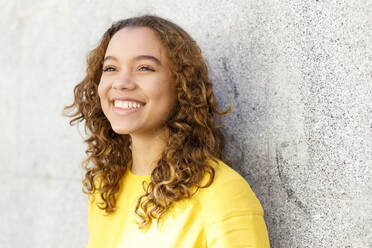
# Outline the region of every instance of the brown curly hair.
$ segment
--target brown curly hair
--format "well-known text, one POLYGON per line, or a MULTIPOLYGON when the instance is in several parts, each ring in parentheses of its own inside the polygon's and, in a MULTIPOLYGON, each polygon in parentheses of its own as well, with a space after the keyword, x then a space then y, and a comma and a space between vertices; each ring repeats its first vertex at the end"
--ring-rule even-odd
POLYGON ((170 69, 176 85, 176 104, 165 125, 169 130, 169 139, 160 159, 151 174, 151 181, 148 185, 142 184, 145 192, 138 200, 135 212, 140 217, 139 228, 144 228, 149 226, 154 218, 159 219, 163 216, 173 203, 182 199, 189 198, 200 188, 208 187, 213 181, 215 172, 212 166, 207 163, 208 159, 216 161, 218 159, 228 163, 224 156, 225 138, 221 128, 223 123, 217 124, 217 118, 227 114, 231 111, 231 106, 225 111, 219 111, 208 74, 208 69, 199 47, 193 39, 181 28, 172 22, 156 16, 146 15, 117 21, 104 33, 98 46, 89 52, 87 59, 87 66, 85 78, 74 88, 74 102, 70 105, 64 107, 64 115, 73 118, 68 122, 72 125, 85 121, 84 125, 85 131, 88 136, 85 140, 88 146, 86 152, 87 158, 81 163, 86 172, 83 182, 83 192, 89 194, 98 192, 102 200, 99 207, 108 213, 114 212, 120 180, 131 163, 132 155, 130 147, 131 139, 128 134, 123 135, 114 132, 108 120, 102 111, 99 97, 97 91, 102 72, 102 64, 105 53, 110 40, 116 32, 125 27, 147 27, 154 31, 167 51, 170 61, 170 69), (209 174, 209 181, 204 185, 200 185, 205 174, 209 174), (197 188, 194 193, 190 192, 191 187, 197 188), (96 184, 97 179, 101 184, 96 184))

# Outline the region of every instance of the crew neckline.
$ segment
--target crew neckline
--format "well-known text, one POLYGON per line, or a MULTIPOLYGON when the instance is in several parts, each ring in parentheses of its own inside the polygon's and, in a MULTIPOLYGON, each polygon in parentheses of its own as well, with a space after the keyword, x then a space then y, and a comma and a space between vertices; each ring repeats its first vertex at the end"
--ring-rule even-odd
POLYGON ((128 173, 131 177, 139 179, 149 179, 151 178, 151 174, 143 175, 138 175, 134 173, 131 171, 132 165, 132 161, 130 161, 127 168, 128 173))
POLYGON ((151 176, 151 174, 143 175, 139 175, 135 174, 132 172, 130 166, 128 169, 128 174, 132 176, 132 177, 141 178, 150 178, 151 176))

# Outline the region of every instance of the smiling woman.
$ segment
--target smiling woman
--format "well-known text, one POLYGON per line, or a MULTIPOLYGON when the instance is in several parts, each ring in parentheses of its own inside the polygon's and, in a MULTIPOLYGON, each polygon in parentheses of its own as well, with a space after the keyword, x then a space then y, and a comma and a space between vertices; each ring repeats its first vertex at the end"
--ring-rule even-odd
MULTIPOLYGON (((125 134, 131 134, 132 142, 144 141, 149 140, 153 143, 152 137, 160 136, 164 136, 164 123, 174 106, 175 100, 175 83, 170 70, 166 51, 159 39, 153 31, 146 27, 128 27, 120 30, 112 37, 108 45, 103 65, 103 70, 98 89, 100 99, 103 112, 110 122, 112 128, 116 133, 125 134)), ((147 169, 147 166, 141 169, 147 169)))
POLYGON ((104 34, 98 47, 89 53, 86 77, 74 88, 75 101, 64 110, 75 110, 67 115, 73 118, 70 125, 84 121, 89 137, 85 140, 88 145, 87 158, 83 163, 86 173, 83 183, 83 191, 89 194, 89 228, 90 236, 88 248, 117 247, 195 247, 199 248, 214 247, 270 247, 261 204, 246 181, 228 165, 223 155, 225 139, 215 119, 230 112, 231 108, 224 112, 218 111, 206 64, 196 43, 183 29, 171 22, 156 16, 142 16, 115 22, 104 34))

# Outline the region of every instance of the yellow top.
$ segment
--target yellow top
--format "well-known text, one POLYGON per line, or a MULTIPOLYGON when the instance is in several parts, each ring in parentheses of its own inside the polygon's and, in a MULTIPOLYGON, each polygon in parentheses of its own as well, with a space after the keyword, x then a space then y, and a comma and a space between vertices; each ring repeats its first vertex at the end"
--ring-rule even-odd
MULTIPOLYGON (((159 225, 153 220, 151 227, 144 231, 140 230, 134 220, 140 220, 134 212, 138 198, 143 194, 142 181, 150 182, 150 175, 143 176, 135 175, 128 169, 120 183, 120 188, 115 212, 108 215, 98 208, 93 200, 89 202, 89 229, 90 237, 87 248, 143 248, 147 247, 176 248, 241 248, 245 247, 256 248, 265 248, 269 247, 268 235, 263 216, 263 210, 259 201, 247 182, 235 171, 221 161, 217 163, 209 161, 215 170, 215 179, 209 187, 200 189, 192 198, 176 202, 161 219, 159 225)), ((96 202, 100 197, 95 197, 96 202)), ((204 179, 208 179, 207 175, 204 179)))

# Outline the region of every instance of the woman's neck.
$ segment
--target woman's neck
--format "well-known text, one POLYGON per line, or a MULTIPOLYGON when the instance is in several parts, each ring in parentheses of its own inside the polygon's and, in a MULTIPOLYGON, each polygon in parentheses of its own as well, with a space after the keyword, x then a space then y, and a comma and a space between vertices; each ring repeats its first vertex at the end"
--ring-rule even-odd
POLYGON ((153 169, 156 167, 166 146, 167 132, 162 131, 157 133, 156 135, 131 135, 131 140, 132 160, 133 162, 131 168, 131 172, 137 175, 150 175, 153 169))

